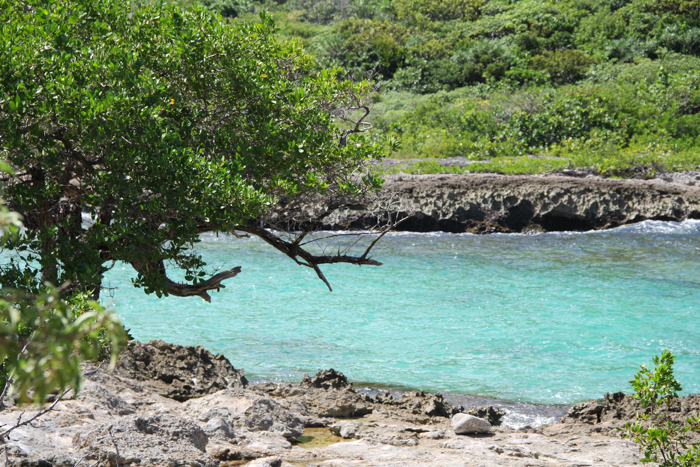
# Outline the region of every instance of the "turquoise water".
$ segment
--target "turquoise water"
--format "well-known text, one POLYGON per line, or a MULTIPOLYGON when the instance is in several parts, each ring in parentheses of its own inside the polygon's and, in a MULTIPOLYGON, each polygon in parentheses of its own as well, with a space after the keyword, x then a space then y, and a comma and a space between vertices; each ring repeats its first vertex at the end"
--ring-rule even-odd
POLYGON ((382 267, 339 265, 324 267, 334 291, 330 293, 310 269, 301 267, 256 239, 204 236, 199 250, 212 267, 242 266, 243 271, 208 303, 198 298, 156 298, 130 286, 131 267, 118 265, 108 275, 110 285, 118 288, 102 302, 116 310, 138 340, 160 339, 186 345, 200 345, 226 355, 236 367, 243 367, 250 378, 299 381, 303 374, 333 367, 345 373, 352 381, 487 396, 505 400, 565 404, 598 397, 607 391, 629 390, 628 381, 640 365, 667 348, 678 354, 676 372, 687 393, 700 392, 700 221, 679 223, 647 222, 603 232, 520 235, 390 234, 377 246, 374 256, 385 263, 382 267))

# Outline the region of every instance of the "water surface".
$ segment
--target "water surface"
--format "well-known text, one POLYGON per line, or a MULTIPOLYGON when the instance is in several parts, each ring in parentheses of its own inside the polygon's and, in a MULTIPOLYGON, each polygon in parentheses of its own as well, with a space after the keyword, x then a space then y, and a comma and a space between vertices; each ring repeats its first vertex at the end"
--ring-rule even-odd
POLYGON ((333 367, 354 381, 491 397, 510 401, 555 404, 567 404, 602 396, 604 392, 626 390, 639 365, 667 348, 678 354, 676 374, 687 393, 700 391, 700 222, 667 223, 649 221, 603 232, 524 235, 416 234, 398 233, 388 235, 377 245, 374 256, 385 263, 382 267, 338 265, 323 268, 335 291, 329 292, 313 271, 299 266, 258 240, 206 235, 198 249, 213 268, 242 266, 243 273, 227 282, 209 305, 199 298, 156 298, 130 286, 131 266, 117 265, 108 275, 109 284, 118 288, 103 302, 116 310, 137 340, 161 339, 181 344, 199 345, 224 354, 251 378, 299 381, 303 374, 333 367))

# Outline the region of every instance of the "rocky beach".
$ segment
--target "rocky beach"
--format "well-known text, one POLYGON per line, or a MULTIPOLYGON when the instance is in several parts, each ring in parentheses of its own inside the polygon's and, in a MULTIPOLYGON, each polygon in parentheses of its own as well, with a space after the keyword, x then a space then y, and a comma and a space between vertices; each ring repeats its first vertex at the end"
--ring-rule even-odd
MULTIPOLYGON (((251 382, 223 356, 203 349, 152 341, 148 343, 132 342, 112 373, 104 366, 85 364, 85 385, 77 395, 69 393, 33 423, 20 426, 11 433, 5 447, 8 466, 132 465, 289 467, 398 466, 637 466, 641 454, 636 444, 621 437, 619 430, 643 409, 629 396, 618 392, 566 408, 566 415, 555 423, 517 427, 503 426, 504 412, 494 405, 460 407, 439 394, 412 391, 402 392, 374 391, 372 395, 355 388, 339 371, 329 369, 295 383, 251 382)), ((583 174, 507 177, 497 175, 431 176, 397 175, 388 180, 381 204, 393 203, 396 215, 414 215, 398 227, 405 230, 490 233, 601 229, 646 220, 680 220, 700 217, 700 187, 695 186, 698 174, 673 174, 656 180, 608 180, 583 174)), ((376 223, 375 206, 361 206, 329 218, 327 228, 360 229, 376 223)), ((32 417, 39 408, 11 405, 0 413, 0 421, 6 429, 32 417)), ((672 419, 700 414, 700 395, 680 398, 670 412, 672 419)))
MULTIPOLYGON (((640 454, 635 444, 621 437, 617 429, 633 418, 640 408, 633 399, 620 393, 573 406, 560 423, 515 429, 499 425, 504 412, 489 406, 465 408, 449 404, 441 395, 410 391, 399 395, 381 393, 371 397, 356 390, 341 373, 329 369, 295 384, 252 383, 222 355, 215 355, 200 347, 184 347, 153 340, 147 344, 133 343, 122 355, 114 372, 88 365, 84 387, 74 398, 68 395, 39 419, 12 432, 6 448, 9 466, 30 466, 123 465, 217 466, 221 465, 337 467, 346 466, 627 466, 636 465, 640 454)), ((10 407, 0 413, 1 422, 7 427, 32 416, 36 407, 10 407)), ((677 417, 699 413, 700 396, 683 397, 674 409, 677 417)))

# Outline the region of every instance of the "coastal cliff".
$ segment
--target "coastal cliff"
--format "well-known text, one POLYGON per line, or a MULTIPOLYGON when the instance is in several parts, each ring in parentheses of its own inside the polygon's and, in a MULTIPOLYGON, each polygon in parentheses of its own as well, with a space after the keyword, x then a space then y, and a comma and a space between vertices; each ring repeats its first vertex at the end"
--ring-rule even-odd
POLYGON ((697 177, 683 173, 652 180, 627 180, 592 177, 580 178, 569 176, 510 176, 491 174, 453 175, 409 175, 401 174, 388 177, 380 196, 370 204, 340 211, 329 217, 323 227, 330 230, 371 228, 381 222, 376 213, 388 209, 394 219, 410 217, 397 226, 396 230, 422 232, 440 231, 456 233, 465 232, 484 233, 501 232, 576 231, 610 228, 646 220, 677 221, 700 218, 700 187, 694 185, 697 177))

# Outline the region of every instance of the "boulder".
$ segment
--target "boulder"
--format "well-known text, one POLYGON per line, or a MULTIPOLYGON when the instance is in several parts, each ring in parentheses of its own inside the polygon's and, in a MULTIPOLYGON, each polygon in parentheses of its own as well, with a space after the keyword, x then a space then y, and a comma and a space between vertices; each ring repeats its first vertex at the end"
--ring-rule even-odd
POLYGON ((567 412, 564 420, 575 422, 579 422, 591 424, 595 424, 600 422, 600 416, 604 409, 604 405, 597 400, 591 400, 572 405, 567 412))
POLYGON ((352 387, 352 385, 342 373, 331 368, 330 370, 323 370, 317 373, 315 376, 311 377, 306 373, 298 387, 302 388, 319 388, 328 390, 329 389, 343 389, 352 387))
POLYGON ((461 406, 454 406, 444 400, 443 396, 438 393, 426 393, 422 391, 409 392, 403 394, 400 399, 395 399, 389 395, 378 394, 374 399, 375 404, 379 405, 383 411, 389 413, 397 418, 415 423, 426 423, 437 418, 448 418, 462 410, 461 406))
POLYGON ((120 356, 119 361, 115 369, 117 375, 136 380, 161 395, 180 401, 184 401, 228 388, 243 388, 248 384, 242 370, 237 370, 222 354, 213 354, 202 347, 182 346, 155 340, 145 344, 136 342, 131 344, 120 356))
POLYGON ((248 430, 253 431, 269 431, 277 433, 288 439, 295 439, 302 435, 304 431, 304 423, 294 414, 277 402, 272 399, 266 398, 261 398, 256 400, 244 413, 244 423, 248 430))
POLYGON ((225 439, 235 438, 235 433, 230 427, 228 423, 224 419, 220 418, 212 418, 202 426, 202 428, 208 437, 212 438, 225 439))
POLYGON ((364 394, 358 393, 351 389, 343 390, 325 390, 307 391, 304 395, 291 399, 302 414, 306 416, 310 416, 323 419, 328 417, 341 418, 360 417, 372 413, 374 406, 370 397, 364 394))
POLYGON ((132 404, 126 401, 115 392, 100 384, 92 381, 87 381, 84 387, 77 395, 76 400, 80 401, 91 407, 101 409, 106 413, 110 415, 116 415, 120 416, 134 414, 137 408, 132 404))
POLYGON ((501 419, 507 414, 504 410, 490 406, 475 406, 462 410, 462 412, 488 421, 492 426, 500 426, 502 422, 501 419))
POLYGON ((451 425, 456 434, 471 434, 486 433, 491 430, 491 424, 485 420, 468 414, 458 413, 452 417, 451 425))
POLYGON ((164 414, 148 416, 126 416, 112 423, 99 424, 95 427, 78 433, 73 439, 73 446, 75 450, 90 459, 100 458, 111 466, 135 464, 146 465, 172 465, 173 460, 177 459, 177 465, 184 465, 206 467, 217 467, 219 463, 205 453, 208 438, 206 434, 194 421, 164 414), (117 447, 120 455, 117 460, 117 447))
POLYGON ((356 436, 363 426, 362 422, 348 421, 344 421, 335 424, 328 427, 329 429, 334 435, 339 436, 345 439, 351 439, 357 437, 356 436))
POLYGON ((292 445, 289 440, 276 433, 270 432, 256 432, 254 433, 247 433, 245 439, 240 441, 239 444, 242 448, 241 452, 244 458, 257 458, 271 456, 291 449, 292 445))
POLYGON ((253 432, 266 431, 273 432, 289 439, 295 439, 303 434, 305 426, 303 421, 288 407, 268 397, 257 395, 248 391, 229 389, 186 402, 185 409, 190 416, 199 420, 207 426, 214 420, 220 420, 225 423, 231 429, 253 432))

